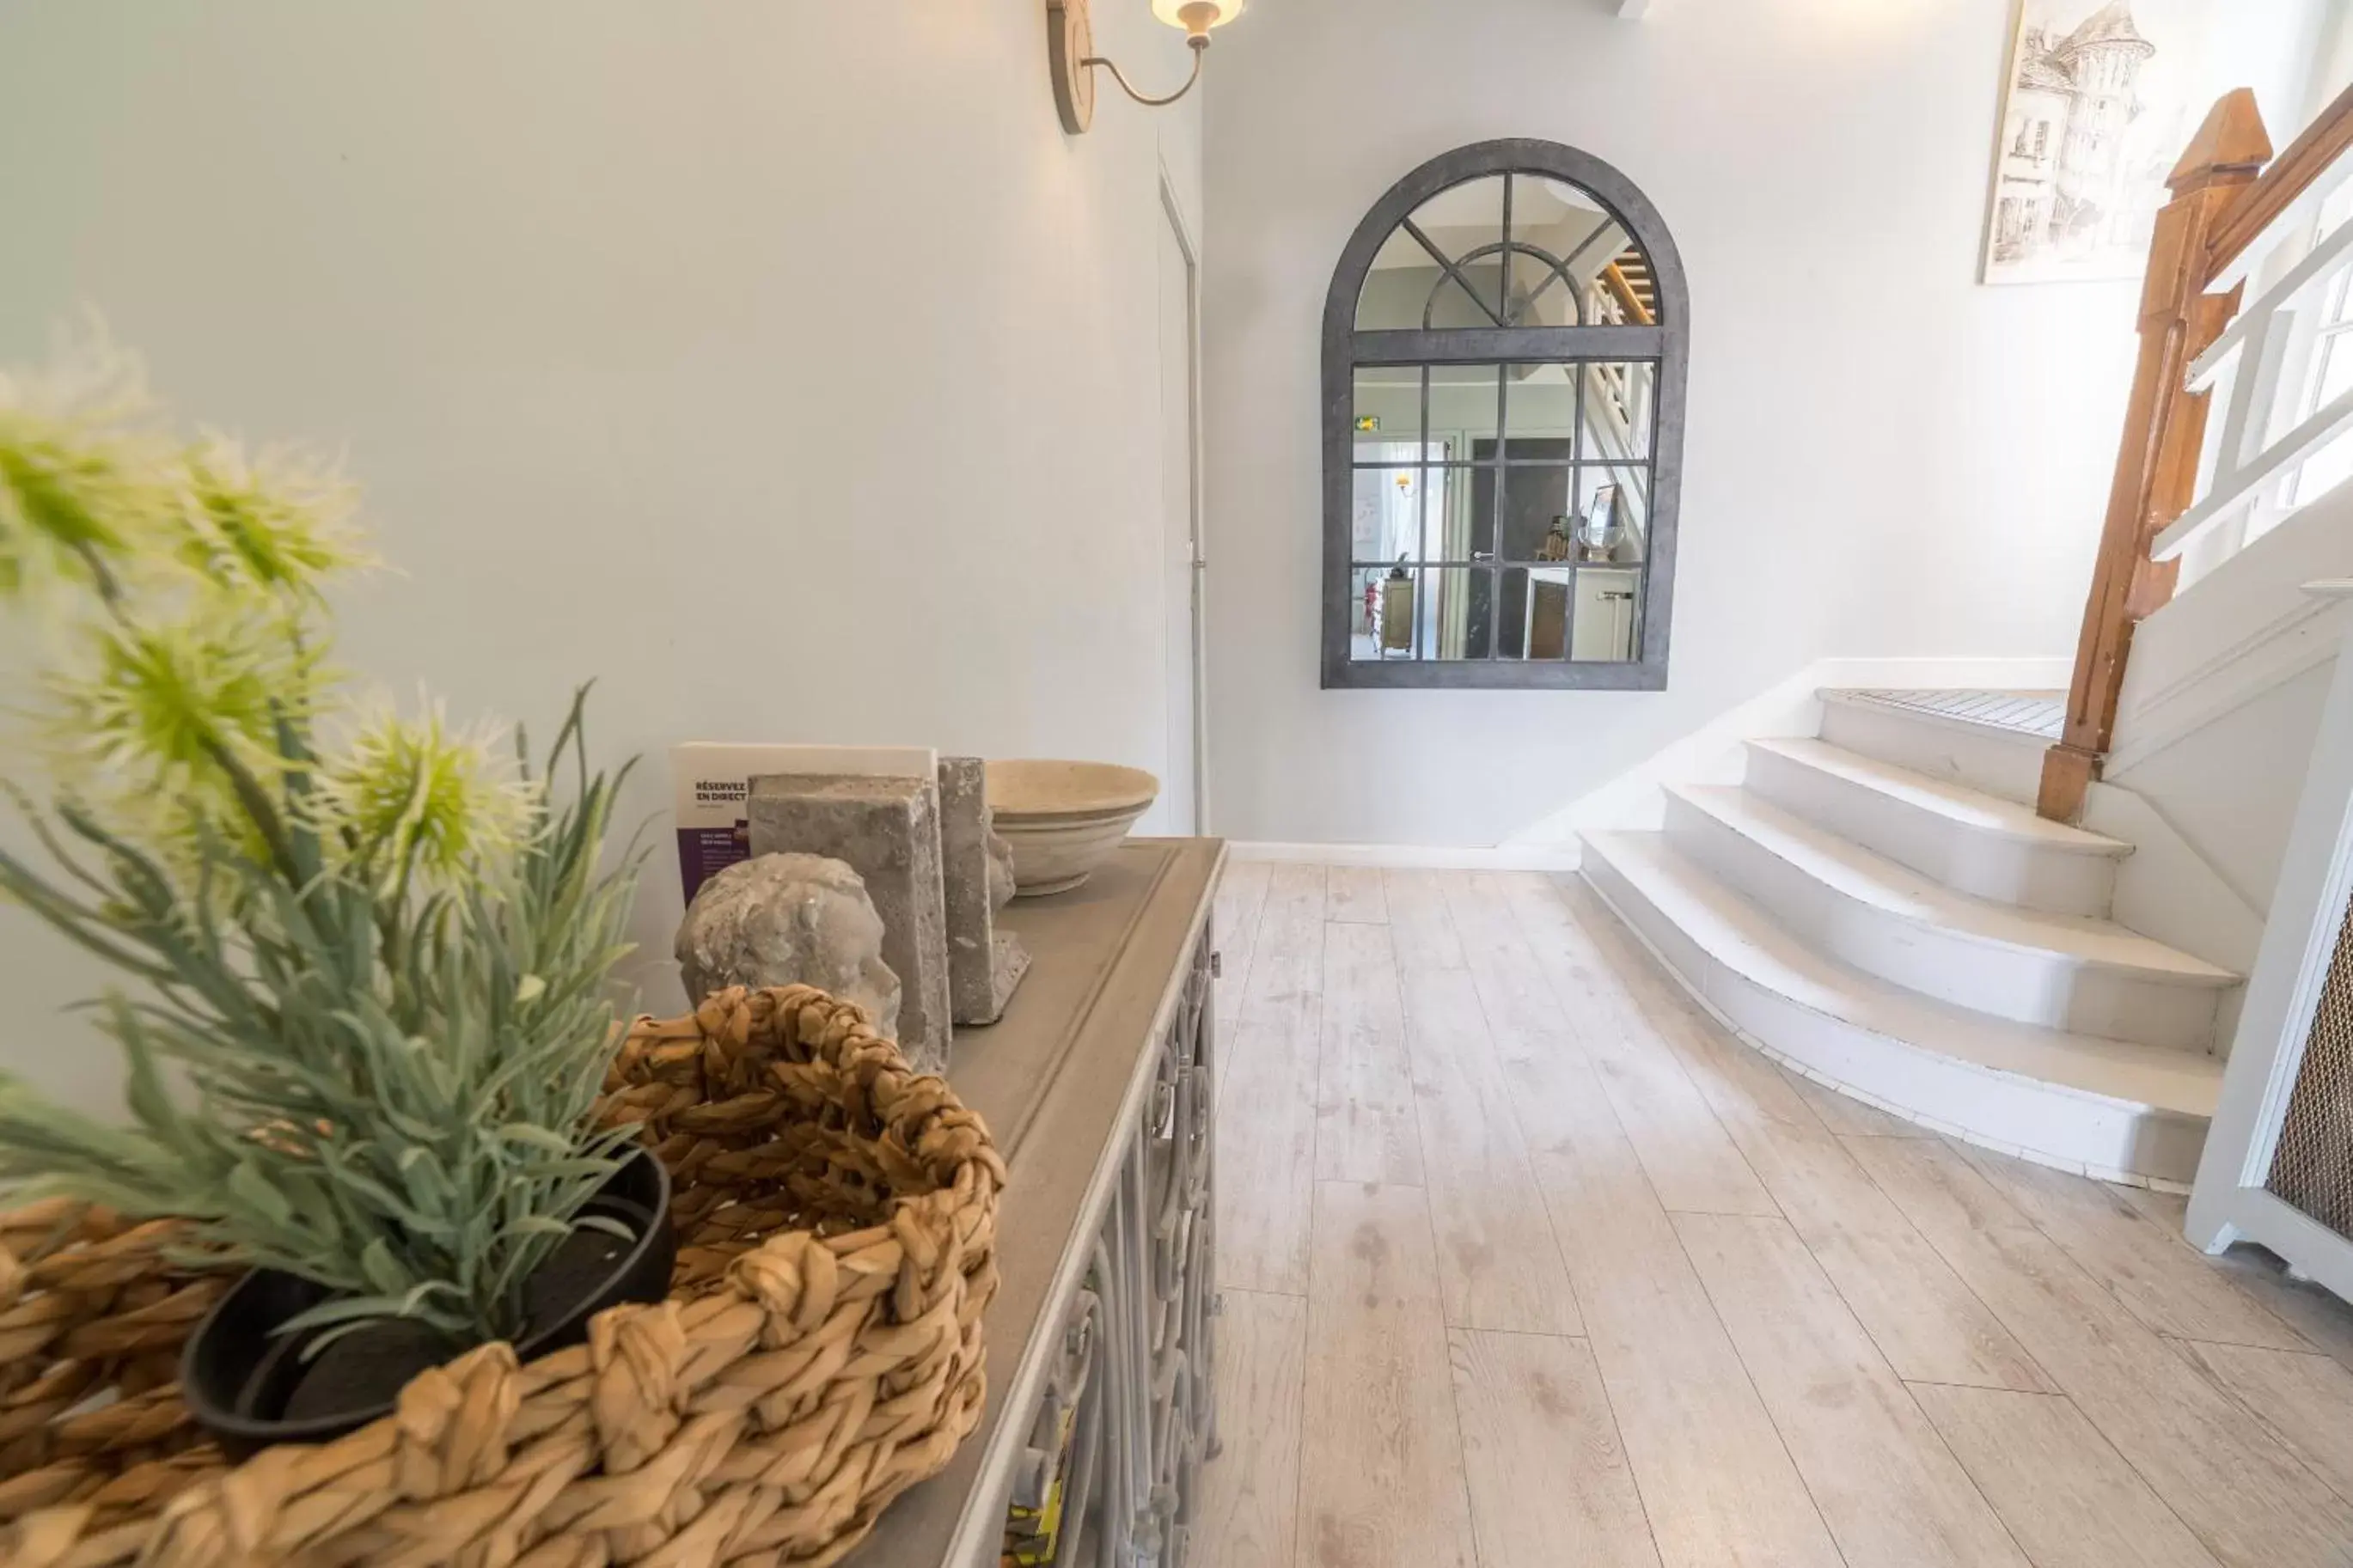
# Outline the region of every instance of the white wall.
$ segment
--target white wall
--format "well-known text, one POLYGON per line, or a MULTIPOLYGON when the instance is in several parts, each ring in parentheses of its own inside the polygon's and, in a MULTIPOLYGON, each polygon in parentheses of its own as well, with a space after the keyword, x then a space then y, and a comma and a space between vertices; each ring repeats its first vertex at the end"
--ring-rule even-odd
MULTIPOLYGON (((1599 0, 1295 0, 1257 8, 1220 37, 1208 86, 1207 331, 1212 757, 1219 831, 1265 840, 1484 847, 1556 831, 1578 799, 1724 712, 1823 658, 2050 658, 2072 655, 2132 364, 2134 283, 1980 289, 1975 278, 2010 8, 1996 0, 1660 0, 1638 25, 1599 0), (1549 137, 1609 160, 1649 193, 1675 235, 1692 281, 1693 363, 1671 689, 1663 693, 1319 691, 1319 331, 1332 267, 1364 212, 1397 178, 1439 152, 1498 135, 1549 137)), ((2299 121, 2317 12, 2311 0, 2240 0, 2211 85, 2254 84, 2284 142, 2299 121)))
POLYGON ((2306 102, 2306 119, 2316 118, 2353 79, 2353 0, 2323 0, 2306 102))
MULTIPOLYGON (((1184 206, 1199 215, 1199 100, 1155 113, 1107 98, 1088 137, 1063 137, 1048 90, 1043 7, 1032 0, 710 3, 706 0, 434 0, 367 6, 301 0, 16 0, 0 10, 0 363, 41 353, 52 324, 87 302, 150 358, 159 389, 193 419, 345 447, 385 554, 398 565, 347 605, 345 656, 402 692, 426 681, 462 713, 485 710, 549 727, 576 680, 598 677, 591 734, 606 758, 644 753, 630 815, 664 811, 668 745, 689 737, 917 742, 965 752, 1091 756, 1159 767, 1165 748, 1155 252, 1164 158, 1184 206)), ((0 1063, 89 1098, 107 1075, 69 1028, 37 1037, 26 1025, 94 984, 14 914, 0 928, 0 978, 18 1023, 0 1063)), ((1099 6, 1098 38, 1141 79, 1181 78, 1183 40, 1137 5, 1099 6)), ((664 815, 637 932, 665 959, 679 898, 664 815)))

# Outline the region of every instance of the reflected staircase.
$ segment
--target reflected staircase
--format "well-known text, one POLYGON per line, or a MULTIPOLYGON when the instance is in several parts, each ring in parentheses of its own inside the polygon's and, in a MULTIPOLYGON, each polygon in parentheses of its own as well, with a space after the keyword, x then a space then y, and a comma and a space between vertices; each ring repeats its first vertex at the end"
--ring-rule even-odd
MULTIPOLYGON (((1651 417, 1653 387, 1648 380, 1636 378, 1624 364, 1596 363, 1586 367, 1588 420, 1611 478, 1632 493, 1639 530, 1648 530, 1649 489, 1646 467, 1634 457, 1637 431, 1646 431, 1651 417)), ((1657 308, 1656 283, 1646 257, 1638 247, 1630 246, 1602 268, 1590 288, 1588 310, 1593 321, 1611 324, 1655 325, 1657 308)))
POLYGON ((1648 259, 1638 247, 1630 247, 1604 267, 1601 275, 1603 285, 1632 323, 1643 325, 1654 324, 1657 317, 1657 289, 1648 259))

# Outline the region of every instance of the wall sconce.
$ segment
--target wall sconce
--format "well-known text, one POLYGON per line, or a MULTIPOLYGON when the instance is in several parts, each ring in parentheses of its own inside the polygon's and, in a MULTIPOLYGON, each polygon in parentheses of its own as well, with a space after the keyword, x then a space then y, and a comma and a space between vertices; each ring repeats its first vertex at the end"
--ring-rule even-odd
POLYGON ((1151 108, 1170 104, 1184 97, 1199 80, 1211 30, 1234 19, 1243 12, 1248 0, 1150 0, 1154 15, 1163 22, 1185 29, 1193 58, 1193 69, 1185 83, 1174 92, 1154 97, 1139 91, 1109 58, 1094 55, 1088 0, 1047 0, 1050 69, 1058 110, 1064 132, 1076 136, 1091 127, 1095 98, 1093 72, 1099 68, 1108 71, 1119 87, 1136 101, 1151 108))

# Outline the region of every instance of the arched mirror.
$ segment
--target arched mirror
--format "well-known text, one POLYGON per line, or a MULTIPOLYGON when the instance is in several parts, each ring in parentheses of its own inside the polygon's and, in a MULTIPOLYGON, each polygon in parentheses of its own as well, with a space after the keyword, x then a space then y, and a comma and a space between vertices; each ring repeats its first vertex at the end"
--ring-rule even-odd
POLYGON ((1515 139, 1461 148, 1415 170, 1377 203, 1351 240, 1333 279, 1324 324, 1325 540, 1324 679, 1324 687, 1547 687, 1657 689, 1665 687, 1687 354, 1687 293, 1680 259, 1655 208, 1621 174, 1591 156, 1560 144, 1515 139))

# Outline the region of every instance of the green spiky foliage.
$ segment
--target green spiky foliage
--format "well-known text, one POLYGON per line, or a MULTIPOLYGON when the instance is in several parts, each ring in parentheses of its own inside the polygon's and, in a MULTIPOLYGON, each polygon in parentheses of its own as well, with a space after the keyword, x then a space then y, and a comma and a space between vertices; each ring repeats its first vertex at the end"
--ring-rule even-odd
POLYGON ((0 378, 0 593, 38 652, 20 754, 42 766, 47 807, 11 780, 52 865, 0 851, 0 889, 132 982, 96 1005, 127 1066, 127 1122, 84 1117, 0 1079, 0 1186, 79 1195, 136 1215, 185 1215, 207 1260, 285 1269, 337 1294, 290 1326, 339 1331, 389 1316, 417 1320, 461 1345, 522 1331, 524 1281, 576 1226, 610 1225, 579 1211, 613 1171, 634 1131, 590 1125, 617 1017, 607 992, 635 885, 636 847, 606 869, 604 847, 622 779, 589 769, 579 692, 543 767, 534 770, 519 729, 510 763, 480 732, 454 733, 438 710, 358 719, 328 656, 327 584, 364 563, 346 523, 348 496, 322 469, 282 455, 252 460, 227 441, 177 442, 157 426, 127 360, 83 347, 58 372, 0 378))

